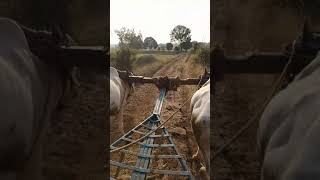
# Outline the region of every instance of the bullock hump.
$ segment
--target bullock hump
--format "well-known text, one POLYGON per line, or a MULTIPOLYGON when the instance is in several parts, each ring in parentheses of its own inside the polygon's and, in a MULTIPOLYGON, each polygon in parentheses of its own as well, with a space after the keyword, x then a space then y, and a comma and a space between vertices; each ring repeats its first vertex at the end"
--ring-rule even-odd
POLYGON ((6 18, 0 18, 0 41, 2 44, 0 47, 0 51, 14 48, 20 48, 29 49, 27 41, 23 31, 22 30, 16 22, 10 19, 6 18))
POLYGON ((115 67, 110 67, 110 79, 112 79, 112 77, 119 77, 119 75, 117 69, 113 68, 115 67))

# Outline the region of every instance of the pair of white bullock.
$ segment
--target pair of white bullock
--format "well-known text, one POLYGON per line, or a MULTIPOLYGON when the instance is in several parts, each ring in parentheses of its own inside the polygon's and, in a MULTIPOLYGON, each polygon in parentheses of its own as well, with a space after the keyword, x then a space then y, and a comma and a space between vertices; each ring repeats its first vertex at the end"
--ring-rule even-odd
MULTIPOLYGON (((199 158, 199 148, 202 153, 205 159, 206 168, 202 167, 200 171, 202 172, 206 169, 210 169, 210 145, 209 141, 210 131, 210 80, 208 80, 193 96, 191 100, 191 110, 192 114, 191 118, 194 135, 198 144, 198 149, 197 153, 192 158, 199 158)), ((119 133, 123 134, 123 108, 130 93, 132 85, 120 78, 118 71, 114 68, 110 66, 110 127, 114 133, 117 128, 119 133)), ((209 171, 207 171, 207 175, 209 178, 209 171)), ((116 136, 110 135, 114 137, 116 136)))

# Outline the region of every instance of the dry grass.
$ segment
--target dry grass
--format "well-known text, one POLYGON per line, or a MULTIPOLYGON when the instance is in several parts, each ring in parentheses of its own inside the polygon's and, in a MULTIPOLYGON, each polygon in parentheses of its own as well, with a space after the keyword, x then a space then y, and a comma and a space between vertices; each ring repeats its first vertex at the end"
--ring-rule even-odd
MULTIPOLYGON (((133 73, 137 75, 146 76, 151 76, 156 72, 162 67, 170 61, 174 61, 174 59, 177 55, 159 54, 155 54, 151 55, 153 56, 155 60, 151 63, 146 64, 142 64, 138 65, 138 63, 133 63, 133 73)), ((138 59, 143 56, 150 56, 150 54, 141 54, 141 53, 136 55, 136 59, 138 59)))

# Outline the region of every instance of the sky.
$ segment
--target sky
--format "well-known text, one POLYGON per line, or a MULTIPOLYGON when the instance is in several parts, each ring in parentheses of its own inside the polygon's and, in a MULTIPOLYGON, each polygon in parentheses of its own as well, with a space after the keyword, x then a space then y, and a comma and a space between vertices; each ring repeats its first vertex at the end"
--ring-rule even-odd
POLYGON ((154 38, 158 43, 165 43, 170 42, 170 31, 177 25, 183 25, 187 27, 191 30, 191 35, 192 41, 206 42, 210 42, 210 0, 110 0, 110 44, 117 44, 119 41, 118 37, 114 31, 123 27, 130 28, 130 29, 134 28, 137 33, 141 32, 143 39, 150 36, 154 38))

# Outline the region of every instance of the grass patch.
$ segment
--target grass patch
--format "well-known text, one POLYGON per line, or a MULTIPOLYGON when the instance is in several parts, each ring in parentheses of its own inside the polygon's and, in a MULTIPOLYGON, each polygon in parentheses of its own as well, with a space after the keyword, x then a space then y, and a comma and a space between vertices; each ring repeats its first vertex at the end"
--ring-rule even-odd
POLYGON ((161 68, 176 56, 176 55, 155 54, 152 55, 148 54, 142 54, 140 53, 136 55, 136 62, 133 63, 133 73, 136 75, 147 76, 151 77, 161 68), (143 59, 151 60, 150 59, 150 57, 152 62, 145 63, 137 62, 140 60, 147 61, 143 59))
POLYGON ((136 65, 137 66, 142 66, 154 63, 154 62, 158 60, 152 55, 142 55, 144 56, 135 57, 138 59, 134 62, 136 65))
POLYGON ((119 65, 119 64, 123 63, 127 64, 128 68, 130 65, 130 68, 135 75, 147 76, 150 77, 171 60, 174 61, 174 59, 173 58, 177 56, 177 53, 173 52, 157 51, 148 51, 145 53, 147 51, 136 50, 129 49, 130 55, 130 57, 124 56, 127 54, 125 53, 118 53, 122 51, 121 50, 116 48, 111 48, 110 51, 110 66, 115 68, 122 69, 119 65), (130 61, 127 59, 130 58, 130 61), (157 53, 152 53, 155 52, 157 53))
POLYGON ((155 55, 153 54, 166 55, 175 55, 179 53, 180 52, 170 51, 164 51, 150 50, 138 50, 138 53, 145 54, 151 54, 155 55))

